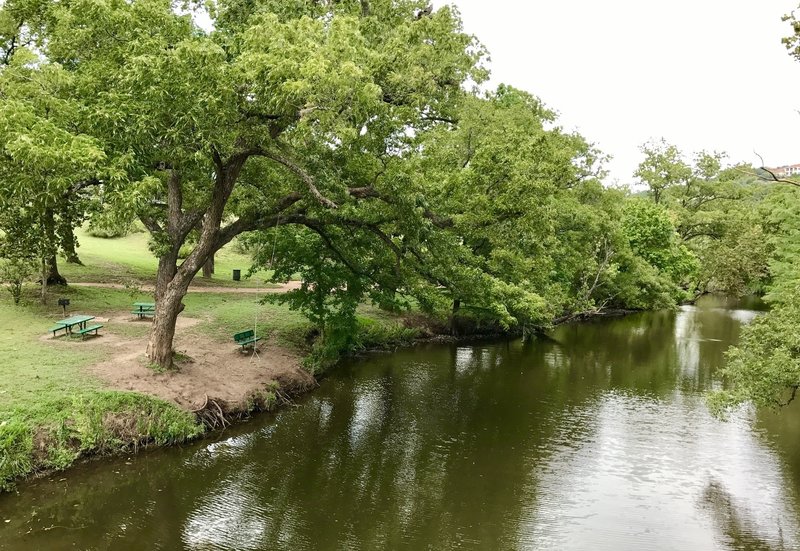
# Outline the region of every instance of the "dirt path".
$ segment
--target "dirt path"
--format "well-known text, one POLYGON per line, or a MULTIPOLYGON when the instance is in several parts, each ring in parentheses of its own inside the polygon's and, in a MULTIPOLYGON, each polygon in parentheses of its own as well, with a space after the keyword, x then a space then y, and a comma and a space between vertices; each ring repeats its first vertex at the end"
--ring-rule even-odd
MULTIPOLYGON (((302 282, 296 281, 292 281, 277 286, 263 287, 236 287, 214 286, 190 286, 188 290, 191 293, 222 293, 245 294, 272 294, 281 293, 300 288, 302 282)), ((71 282, 70 286, 81 287, 104 288, 113 289, 126 289, 125 285, 113 283, 75 282, 71 282)), ((154 285, 147 284, 139 287, 142 291, 150 293, 154 291, 154 285)))

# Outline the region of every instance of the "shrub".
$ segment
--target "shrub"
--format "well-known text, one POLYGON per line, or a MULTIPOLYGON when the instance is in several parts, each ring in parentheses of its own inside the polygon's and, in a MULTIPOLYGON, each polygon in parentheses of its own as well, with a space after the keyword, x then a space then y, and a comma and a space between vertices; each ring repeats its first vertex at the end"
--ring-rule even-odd
POLYGON ((14 304, 19 304, 21 298, 22 286, 37 270, 34 261, 28 258, 13 258, 3 261, 0 265, 0 282, 4 283, 8 285, 8 289, 12 296, 14 304))

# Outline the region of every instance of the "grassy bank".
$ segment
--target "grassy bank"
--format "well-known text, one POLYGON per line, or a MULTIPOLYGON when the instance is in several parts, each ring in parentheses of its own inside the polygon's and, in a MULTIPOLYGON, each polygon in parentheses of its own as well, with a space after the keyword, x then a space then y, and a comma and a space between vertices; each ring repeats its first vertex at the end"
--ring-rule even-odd
MULTIPOLYGON (((199 435, 203 431, 191 415, 168 403, 146 396, 104 389, 101 383, 86 373, 83 368, 110 355, 111 351, 100 348, 77 346, 68 342, 43 342, 42 338, 53 320, 59 317, 58 309, 43 307, 28 297, 23 305, 16 307, 4 295, 0 303, 0 353, 3 359, 3 376, 0 385, 0 489, 6 489, 14 479, 45 469, 61 469, 73 463, 78 457, 89 454, 118 452, 145 445, 181 442, 199 435)), ((104 291, 72 289, 65 293, 74 300, 98 311, 106 311, 128 298, 104 291)))

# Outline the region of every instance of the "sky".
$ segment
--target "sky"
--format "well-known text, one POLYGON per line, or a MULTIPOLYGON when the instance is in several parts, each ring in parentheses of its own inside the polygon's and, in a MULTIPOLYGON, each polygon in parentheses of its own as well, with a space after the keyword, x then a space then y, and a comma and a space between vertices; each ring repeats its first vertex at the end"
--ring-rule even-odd
POLYGON ((745 162, 760 166, 759 153, 769 167, 800 162, 800 62, 791 58, 780 40, 792 30, 780 17, 800 5, 800 0, 511 0, 439 0, 433 5, 455 4, 461 13, 466 31, 477 36, 490 52, 491 86, 504 82, 535 94, 560 115, 560 124, 567 130, 576 130, 614 159, 605 166, 610 173, 606 183, 635 184, 633 174, 642 157, 639 147, 648 140, 663 138, 679 147, 688 157, 700 150, 727 152, 730 162, 745 162))

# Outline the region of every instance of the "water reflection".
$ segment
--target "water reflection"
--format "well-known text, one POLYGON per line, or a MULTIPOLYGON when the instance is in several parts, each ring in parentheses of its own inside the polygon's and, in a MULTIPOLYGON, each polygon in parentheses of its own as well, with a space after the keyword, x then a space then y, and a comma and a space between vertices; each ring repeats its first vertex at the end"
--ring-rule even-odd
POLYGON ((787 549, 798 547, 797 490, 800 485, 799 455, 800 415, 763 416, 756 420, 745 412, 725 425, 708 416, 701 393, 711 386, 727 345, 737 340, 742 322, 757 314, 739 305, 711 301, 684 309, 559 328, 546 339, 465 346, 430 346, 369 359, 343 368, 300 406, 233 430, 218 441, 139 456, 132 460, 88 465, 60 480, 36 482, 16 496, 0 497, 0 536, 0 549, 452 549, 787 549))

